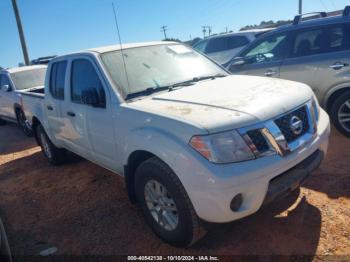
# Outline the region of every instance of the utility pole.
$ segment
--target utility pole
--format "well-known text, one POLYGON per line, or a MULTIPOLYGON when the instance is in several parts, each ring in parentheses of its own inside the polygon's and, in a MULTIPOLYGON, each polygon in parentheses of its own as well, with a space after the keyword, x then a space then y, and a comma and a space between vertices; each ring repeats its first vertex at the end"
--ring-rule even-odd
POLYGON ((202 26, 203 38, 204 40, 206 36, 206 26, 202 26))
POLYGON ((205 39, 206 35, 206 32, 208 32, 208 36, 210 36, 212 32, 212 26, 202 26, 202 31, 205 39))
POLYGON ((299 11, 298 9, 300 15, 301 13, 302 15, 302 0, 299 0, 299 9, 298 7, 299 11))
POLYGON ((167 39, 167 36, 166 31, 168 30, 167 27, 168 26, 162 26, 161 28, 161 32, 165 33, 164 34, 164 38, 167 39))
POLYGON ((12 0, 12 3, 16 19, 21 44, 24 58, 25 65, 29 65, 30 64, 28 52, 24 35, 24 33, 20 16, 19 11, 16 0, 12 0))
POLYGON ((210 36, 212 31, 212 27, 210 26, 208 26, 208 28, 209 36, 210 36))

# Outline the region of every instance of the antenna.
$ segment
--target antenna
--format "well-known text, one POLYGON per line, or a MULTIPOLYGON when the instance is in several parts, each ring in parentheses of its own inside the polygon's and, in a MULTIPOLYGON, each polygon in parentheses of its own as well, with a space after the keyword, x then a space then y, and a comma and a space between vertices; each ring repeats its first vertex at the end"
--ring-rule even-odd
POLYGON ((122 55, 122 59, 124 67, 125 74, 127 82, 128 91, 130 91, 130 86, 129 79, 126 66, 122 44, 121 38, 120 36, 120 32, 118 24, 117 16, 115 6, 113 2, 112 1, 112 5, 114 14, 115 22, 117 30, 118 37, 119 39, 121 55, 122 55))

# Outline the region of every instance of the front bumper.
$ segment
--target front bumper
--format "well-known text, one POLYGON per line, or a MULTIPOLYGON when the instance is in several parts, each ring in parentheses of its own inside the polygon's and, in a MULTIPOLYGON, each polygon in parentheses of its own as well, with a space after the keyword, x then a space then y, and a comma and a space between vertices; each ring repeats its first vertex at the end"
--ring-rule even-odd
POLYGON ((290 170, 276 177, 269 182, 268 192, 267 193, 263 205, 267 205, 276 199, 284 196, 298 188, 302 183, 310 174, 310 173, 318 168, 324 158, 324 153, 318 150, 296 166, 290 170))
POLYGON ((191 200, 197 215, 202 219, 209 222, 220 223, 230 222, 245 217, 254 213, 260 209, 264 202, 268 202, 277 197, 286 189, 287 191, 299 186, 300 182, 313 170, 320 164, 327 151, 330 132, 330 124, 328 115, 322 110, 321 111, 317 127, 317 133, 315 137, 286 156, 274 155, 259 158, 255 160, 238 163, 223 165, 215 165, 203 158, 190 155, 185 158, 180 154, 178 161, 184 160, 181 165, 177 165, 175 171, 179 176, 191 200), (295 180, 290 180, 291 184, 285 181, 282 190, 269 186, 283 174, 290 173, 285 177, 295 176, 295 180), (241 207, 235 212, 231 210, 230 205, 231 201, 237 194, 241 194, 243 201, 241 207), (304 164, 310 160, 310 165, 304 164), (313 159, 314 153, 318 157, 313 159), (189 175, 188 169, 192 171, 189 175))

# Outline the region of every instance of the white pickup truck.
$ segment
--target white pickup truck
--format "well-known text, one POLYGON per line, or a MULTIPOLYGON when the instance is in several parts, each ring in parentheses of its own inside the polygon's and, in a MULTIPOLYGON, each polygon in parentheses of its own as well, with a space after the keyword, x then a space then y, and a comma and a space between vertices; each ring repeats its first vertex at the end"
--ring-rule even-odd
POLYGON ((44 84, 47 66, 43 65, 36 65, 30 66, 0 70, 0 124, 4 124, 7 121, 18 123, 19 127, 23 130, 26 135, 30 135, 31 131, 27 124, 25 115, 22 108, 21 95, 23 93, 43 93, 44 89, 44 84))
POLYGON ((149 224, 156 234, 169 243, 179 246, 189 246, 204 236, 203 221, 222 223, 236 220, 254 213, 267 203, 287 192, 296 189, 309 173, 318 167, 327 151, 330 128, 328 115, 320 108, 311 89, 304 84, 283 80, 246 76, 233 76, 204 56, 185 46, 171 42, 124 45, 122 50, 117 46, 100 48, 58 57, 50 61, 45 86, 45 95, 23 95, 24 107, 38 142, 49 162, 56 164, 63 163, 66 150, 73 152, 124 177, 130 199, 139 203, 149 224))

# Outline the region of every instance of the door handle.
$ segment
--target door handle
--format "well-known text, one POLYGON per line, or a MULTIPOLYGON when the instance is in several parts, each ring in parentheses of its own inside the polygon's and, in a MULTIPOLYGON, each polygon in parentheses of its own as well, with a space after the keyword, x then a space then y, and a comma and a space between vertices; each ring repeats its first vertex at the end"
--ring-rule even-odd
POLYGON ((271 70, 266 71, 264 74, 266 75, 264 76, 270 77, 276 74, 278 72, 271 70))
POLYGON ((67 112, 67 115, 73 117, 75 117, 76 116, 74 112, 69 112, 71 111, 67 112))
POLYGON ((335 70, 339 70, 345 67, 349 66, 349 64, 338 62, 337 62, 332 65, 328 67, 335 70))
POLYGON ((47 109, 51 111, 53 111, 53 107, 49 105, 48 107, 47 105, 47 109))

